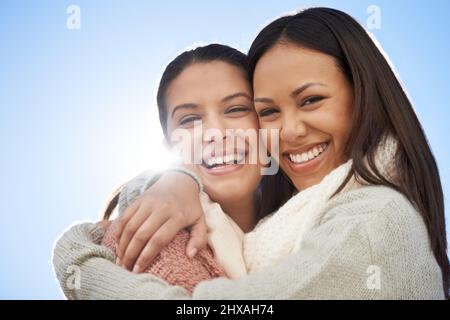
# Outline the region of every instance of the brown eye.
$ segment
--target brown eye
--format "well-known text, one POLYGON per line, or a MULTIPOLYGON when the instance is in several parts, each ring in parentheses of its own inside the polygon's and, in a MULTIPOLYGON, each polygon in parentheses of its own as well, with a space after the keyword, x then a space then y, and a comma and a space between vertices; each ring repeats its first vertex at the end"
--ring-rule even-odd
POLYGON ((305 106, 311 105, 320 101, 324 99, 324 97, 318 96, 311 96, 313 97, 309 97, 303 101, 301 105, 302 107, 305 106))
POLYGON ((274 114, 278 112, 279 111, 273 108, 267 108, 265 109, 264 109, 259 112, 259 116, 262 117, 267 117, 274 114))
POLYGON ((244 106, 237 106, 233 107, 229 109, 228 109, 226 113, 228 114, 228 113, 245 112, 249 111, 249 108, 248 108, 244 106))
POLYGON ((201 120, 201 117, 197 116, 185 116, 179 120, 179 125, 185 125, 193 123, 194 121, 201 120))

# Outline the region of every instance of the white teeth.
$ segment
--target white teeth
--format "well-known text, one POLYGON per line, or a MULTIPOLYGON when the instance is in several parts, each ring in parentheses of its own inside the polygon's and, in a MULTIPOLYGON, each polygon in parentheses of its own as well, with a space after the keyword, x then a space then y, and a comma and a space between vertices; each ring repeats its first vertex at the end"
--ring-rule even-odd
POLYGON ((245 158, 245 154, 241 153, 242 154, 238 154, 235 156, 235 160, 239 163, 241 163, 245 158))
POLYGON ((319 155, 320 152, 319 151, 317 147, 314 147, 312 153, 313 151, 313 155, 315 156, 319 155))
POLYGON ((289 157, 292 162, 297 163, 303 163, 313 159, 322 153, 326 148, 327 144, 322 144, 320 145, 315 147, 307 151, 300 154, 289 154, 289 157))
POLYGON ((237 163, 241 163, 245 158, 245 154, 241 153, 239 154, 232 154, 226 155, 223 157, 218 156, 216 157, 212 157, 208 159, 205 160, 206 164, 210 167, 216 165, 221 165, 226 164, 233 163, 236 161, 237 163))

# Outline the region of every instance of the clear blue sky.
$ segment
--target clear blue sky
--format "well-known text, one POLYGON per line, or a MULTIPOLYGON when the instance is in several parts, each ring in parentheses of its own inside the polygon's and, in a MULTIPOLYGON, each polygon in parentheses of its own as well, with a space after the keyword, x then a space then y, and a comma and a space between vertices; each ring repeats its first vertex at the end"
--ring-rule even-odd
POLYGON ((367 7, 373 3, 381 9, 381 29, 371 30, 390 57, 415 106, 439 165, 448 209, 450 185, 450 154, 448 140, 450 136, 450 92, 449 31, 447 21, 450 8, 450 1, 366 1, 362 0, 346 1, 161 1, 114 1, 110 0, 36 1, 1 0, 0 5, 0 170, 1 217, 0 230, 0 298, 41 299, 62 299, 50 262, 52 245, 59 234, 73 222, 83 220, 97 220, 106 200, 116 186, 148 167, 157 167, 162 161, 161 135, 155 105, 156 84, 166 63, 184 48, 193 44, 219 42, 246 50, 257 32, 268 22, 284 13, 310 6, 330 6, 346 11, 366 25, 367 7), (81 11, 81 30, 68 30, 66 9, 71 4, 78 5, 81 11))

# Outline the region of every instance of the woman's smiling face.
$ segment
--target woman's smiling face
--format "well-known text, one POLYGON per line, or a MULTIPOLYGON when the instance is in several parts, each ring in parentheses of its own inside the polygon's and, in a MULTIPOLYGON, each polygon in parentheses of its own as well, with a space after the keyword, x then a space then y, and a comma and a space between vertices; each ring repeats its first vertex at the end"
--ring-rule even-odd
POLYGON ((177 129, 185 129, 193 139, 189 139, 192 149, 196 153, 194 143, 199 142, 202 146, 202 162, 192 167, 200 176, 210 197, 217 202, 237 201, 254 193, 260 180, 260 172, 261 166, 257 163, 249 163, 248 158, 255 146, 252 142, 238 134, 239 130, 252 132, 256 135, 258 128, 258 119, 254 109, 252 91, 244 70, 225 62, 219 61, 193 63, 185 69, 169 86, 166 94, 169 135, 177 129), (210 137, 208 133, 221 133, 220 137, 210 137))
MULTIPOLYGON (((277 44, 266 52, 257 63, 254 74, 254 101, 261 128, 270 129, 279 129, 280 138, 279 145, 280 158, 279 162, 282 169, 290 178, 298 190, 302 190, 318 183, 331 171, 347 160, 344 150, 351 128, 353 93, 352 87, 332 56, 287 43, 277 44)), ((273 141, 268 140, 269 151, 273 141)))

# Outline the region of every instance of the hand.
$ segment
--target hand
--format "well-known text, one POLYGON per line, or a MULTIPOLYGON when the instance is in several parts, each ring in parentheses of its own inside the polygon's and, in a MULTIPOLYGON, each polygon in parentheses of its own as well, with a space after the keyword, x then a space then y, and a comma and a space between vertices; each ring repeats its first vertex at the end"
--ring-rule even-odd
POLYGON ((117 263, 122 266, 137 273, 144 271, 164 247, 173 240, 178 232, 187 227, 191 227, 191 236, 187 246, 186 252, 188 256, 193 257, 200 250, 206 246, 207 240, 207 233, 206 224, 200 201, 198 185, 193 179, 184 173, 176 172, 167 172, 141 196, 125 210, 124 214, 120 217, 117 225, 116 240, 118 247, 117 253, 118 257, 117 263))
POLYGON ((98 225, 102 228, 105 233, 110 226, 112 222, 113 221, 107 220, 100 220, 102 221, 98 222, 98 225))

